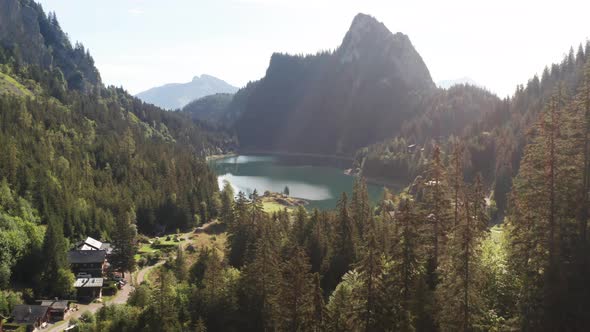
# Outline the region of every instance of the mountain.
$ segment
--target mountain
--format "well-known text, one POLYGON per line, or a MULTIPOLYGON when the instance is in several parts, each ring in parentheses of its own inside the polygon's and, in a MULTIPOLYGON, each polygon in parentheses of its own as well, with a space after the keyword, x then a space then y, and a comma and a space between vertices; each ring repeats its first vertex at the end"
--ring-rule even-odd
POLYGON ((183 107, 192 101, 196 100, 205 96, 220 93, 234 93, 239 89, 222 80, 206 74, 199 76, 195 76, 191 82, 185 83, 176 83, 168 84, 150 89, 135 95, 144 101, 168 110, 179 109, 183 107))
POLYGON ((222 118, 233 99, 234 95, 227 93, 219 93, 217 94, 209 95, 198 99, 191 102, 187 105, 183 107, 181 111, 189 113, 193 119, 209 123, 210 124, 220 124, 222 118))
POLYGON ((257 82, 250 82, 243 88, 239 90, 234 94, 216 94, 203 97, 192 102, 183 107, 181 111, 190 115, 194 120, 203 122, 216 127, 222 127, 227 129, 231 129, 242 114, 251 92, 257 84, 257 82))
POLYGON ((241 146, 244 150, 275 150, 330 154, 351 154, 357 149, 388 137, 400 129, 404 121, 415 116, 420 110, 420 104, 436 91, 436 87, 424 62, 406 35, 399 33, 393 34, 384 25, 371 16, 359 14, 354 19, 340 46, 334 52, 322 52, 315 55, 299 56, 276 53, 272 55, 265 77, 251 87, 241 115, 236 127, 241 146))
POLYGON ((480 86, 477 82, 472 79, 468 77, 462 77, 462 78, 447 80, 442 80, 437 82, 437 85, 439 88, 446 89, 456 85, 465 85, 480 86))

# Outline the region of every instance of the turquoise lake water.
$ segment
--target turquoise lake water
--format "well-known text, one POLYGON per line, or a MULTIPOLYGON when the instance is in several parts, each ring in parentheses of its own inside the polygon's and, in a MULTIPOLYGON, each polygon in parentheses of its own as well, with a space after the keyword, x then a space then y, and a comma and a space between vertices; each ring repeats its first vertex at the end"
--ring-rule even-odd
MULTIPOLYGON (((241 191, 249 195, 256 189, 261 196, 267 190, 273 192, 282 192, 285 186, 289 186, 290 196, 304 199, 310 202, 307 208, 334 209, 342 192, 351 193, 355 177, 344 174, 345 167, 349 167, 350 162, 325 158, 268 156, 239 155, 209 161, 218 176, 218 183, 222 188, 224 181, 228 181, 233 187, 236 193, 241 191)), ((375 184, 368 184, 369 195, 372 202, 377 202, 381 196, 383 187, 375 184)))

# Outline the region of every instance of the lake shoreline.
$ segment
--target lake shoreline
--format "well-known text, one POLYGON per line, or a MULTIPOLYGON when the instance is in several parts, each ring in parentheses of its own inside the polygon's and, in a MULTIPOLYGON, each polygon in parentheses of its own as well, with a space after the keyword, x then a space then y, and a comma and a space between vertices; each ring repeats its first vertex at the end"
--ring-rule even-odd
POLYGON ((206 161, 208 162, 231 157, 235 157, 239 155, 240 154, 236 153, 232 152, 233 153, 222 154, 218 154, 214 155, 206 156, 206 161))
POLYGON ((293 197, 289 196, 276 192, 266 192, 262 197, 263 204, 268 203, 275 204, 284 208, 291 209, 298 208, 296 207, 309 205, 309 201, 305 199, 301 198, 293 197))
MULTIPOLYGON (((271 155, 267 154, 251 155, 236 154, 225 159, 218 157, 211 161, 210 165, 217 175, 217 180, 221 188, 224 180, 230 182, 235 192, 241 191, 250 195, 256 188, 260 196, 265 192, 282 194, 285 187, 289 187, 292 198, 301 198, 309 203, 308 204, 289 202, 281 205, 274 198, 265 202, 274 210, 286 207, 296 208, 296 205, 304 205, 306 209, 311 210, 318 208, 322 210, 329 210, 335 207, 342 192, 351 193, 354 185, 354 177, 344 173, 345 169, 350 167, 349 162, 337 161, 331 164, 324 159, 302 157, 290 158, 292 154, 271 155), (280 157, 287 155, 290 157, 280 157)), ((369 178, 368 185, 370 197, 373 202, 379 202, 384 185, 380 183, 376 184, 369 178)))
POLYGON ((340 155, 318 154, 314 153, 292 152, 281 151, 265 150, 239 150, 235 155, 252 155, 271 156, 275 156, 282 157, 280 156, 289 157, 305 157, 318 158, 331 159, 343 161, 350 161, 351 163, 355 160, 353 156, 340 155))

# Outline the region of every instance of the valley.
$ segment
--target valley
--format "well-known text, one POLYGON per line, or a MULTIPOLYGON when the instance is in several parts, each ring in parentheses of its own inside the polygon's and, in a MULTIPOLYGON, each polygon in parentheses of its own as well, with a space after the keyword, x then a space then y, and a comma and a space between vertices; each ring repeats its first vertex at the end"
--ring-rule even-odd
MULTIPOLYGON (((437 20, 420 14, 410 20, 423 28, 395 33, 403 25, 385 14, 383 20, 356 10, 347 12, 347 25, 332 25, 350 4, 335 4, 317 26, 318 13, 297 2, 243 1, 156 2, 110 3, 68 2, 63 25, 45 0, 0 0, 0 332, 58 330, 81 332, 344 331, 590 331, 590 233, 590 41, 580 45, 514 88, 514 93, 502 98, 468 78, 435 84, 431 73, 461 65, 455 61, 432 61, 432 48, 453 45, 455 33, 442 43, 425 37, 423 19, 437 20), (239 88, 211 75, 191 75, 191 71, 217 71, 231 79, 254 71, 249 66, 263 67, 258 77, 248 77, 239 88), (160 85, 133 96, 112 78, 121 77, 134 86, 160 85), (68 34, 89 36, 93 52, 68 34), (332 42, 312 40, 326 30, 332 42), (269 19, 259 36, 248 34, 269 19), (134 54, 125 54, 126 45, 139 45, 134 54)), ((510 54, 513 67, 525 64, 526 44, 501 44, 491 38, 489 52, 497 56, 481 66, 509 76, 509 66, 500 66, 503 55, 510 54)), ((457 8, 445 3, 439 16, 462 22, 461 10, 481 16, 482 4, 457 8)), ((506 20, 511 30, 494 29, 493 36, 504 39, 523 30, 506 20)), ((397 6, 381 4, 382 12, 397 13, 397 6)), ((468 29, 478 37, 485 27, 473 25, 468 29)), ((462 47, 467 63, 470 44, 462 47)), ((534 15, 521 10, 522 21, 534 15)))

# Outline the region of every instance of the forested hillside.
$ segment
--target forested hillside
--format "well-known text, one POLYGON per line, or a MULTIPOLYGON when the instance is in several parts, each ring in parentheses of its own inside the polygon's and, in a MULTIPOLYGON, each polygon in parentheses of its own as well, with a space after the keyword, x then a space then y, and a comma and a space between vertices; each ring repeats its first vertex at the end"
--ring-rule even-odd
POLYGON ((0 287, 5 288, 14 280, 33 289, 37 296, 65 295, 58 284, 66 284, 62 268, 66 268, 65 252, 74 241, 86 236, 109 240, 131 226, 146 234, 166 230, 183 229, 197 224, 202 213, 215 216, 218 187, 215 176, 204 162, 204 155, 217 152, 227 139, 224 134, 207 132, 181 113, 170 113, 144 103, 121 89, 103 86, 92 59, 81 44, 72 47, 53 14, 46 15, 37 3, 27 0, 1 0, 0 5, 0 76, 2 80, 0 99, 0 287))
POLYGON ((230 119, 228 119, 228 111, 227 111, 235 95, 226 93, 219 93, 200 98, 189 103, 189 104, 182 108, 182 111, 190 114, 193 119, 202 121, 213 125, 226 126, 230 119))
POLYGON ((355 164, 362 168, 364 176, 376 178, 394 179, 402 183, 410 182, 424 170, 435 143, 440 145, 448 155, 456 141, 462 142, 466 150, 465 163, 465 176, 472 179, 477 172, 482 173, 485 184, 493 190, 492 201, 496 206, 499 213, 495 219, 500 221, 507 206, 506 201, 513 177, 517 174, 527 140, 527 134, 557 86, 561 84, 565 95, 574 95, 582 85, 584 72, 590 50, 590 44, 580 45, 576 53, 572 48, 560 63, 544 68, 541 78, 535 76, 524 86, 518 86, 513 97, 502 100, 480 89, 467 87, 454 87, 445 92, 449 99, 439 98, 424 115, 408 122, 400 134, 389 140, 358 151, 355 164), (464 93, 471 89, 481 93, 468 95, 464 93), (407 148, 416 143, 414 149, 407 148), (466 116, 469 112, 475 116, 466 116))
POLYGON ((181 111, 190 115, 194 120, 202 122, 215 127, 224 129, 235 132, 235 127, 236 123, 240 118, 246 107, 250 96, 255 90, 260 81, 250 82, 244 87, 240 89, 234 94, 217 94, 204 97, 196 100, 183 107, 181 111))

